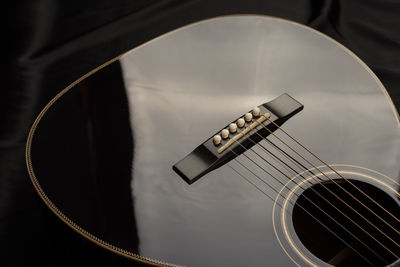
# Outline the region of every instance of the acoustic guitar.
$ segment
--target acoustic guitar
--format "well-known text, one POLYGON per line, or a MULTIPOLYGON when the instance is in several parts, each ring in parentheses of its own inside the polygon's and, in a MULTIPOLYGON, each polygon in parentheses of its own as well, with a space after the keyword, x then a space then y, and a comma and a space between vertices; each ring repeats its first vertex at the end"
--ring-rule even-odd
POLYGON ((157 38, 105 63, 61 91, 39 114, 29 134, 26 151, 28 171, 38 193, 53 212, 70 227, 91 241, 113 252, 134 260, 155 265, 222 266, 394 266, 399 264, 400 250, 400 140, 399 117, 383 85, 366 65, 348 49, 330 38, 310 28, 285 20, 264 16, 229 16, 207 20, 184 27, 157 38))

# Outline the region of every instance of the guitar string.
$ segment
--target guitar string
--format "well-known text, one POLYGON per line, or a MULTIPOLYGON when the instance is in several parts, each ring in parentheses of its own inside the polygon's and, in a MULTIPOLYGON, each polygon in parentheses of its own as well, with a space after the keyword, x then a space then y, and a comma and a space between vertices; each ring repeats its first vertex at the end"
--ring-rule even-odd
MULTIPOLYGON (((303 197, 310 203, 316 207, 329 218, 333 221, 352 236, 369 250, 373 252, 380 259, 387 264, 387 262, 371 248, 360 240, 352 233, 336 220, 329 214, 320 207, 306 196, 303 197)), ((238 163, 248 171, 253 174, 256 178, 269 187, 275 192, 279 194, 278 190, 277 190, 267 182, 259 176, 252 171, 242 163, 237 160, 238 163)), ((275 202, 275 200, 259 188, 255 186, 266 195, 274 202, 275 202)), ((254 186, 256 185, 247 179, 245 178, 245 179, 254 186)), ((289 199, 289 203, 294 207, 295 206, 289 199)), ((249 158, 248 158, 250 162, 255 163, 254 161, 249 158)), ((282 209, 282 207, 278 202, 277 205, 279 205, 282 209)), ((294 194, 298 197, 300 196, 295 193, 294 194)), ((260 167, 259 167, 262 171, 264 169, 260 167)), ((290 190, 287 186, 283 186, 285 187, 290 190)), ((307 210, 306 213, 310 214, 307 210)), ((287 213, 290 215, 289 211, 287 213)), ((316 219, 315 217, 316 221, 320 221, 316 219)), ((330 230, 329 228, 330 232, 333 232, 330 230)), ((336 233, 335 236, 337 236, 338 237, 336 233)), ((234 151, 231 152, 235 153, 234 151)), ((313 217, 315 216, 310 215, 313 217)), ((346 245, 348 245, 347 242, 346 245)))
MULTIPOLYGON (((385 211, 388 214, 395 219, 400 223, 400 219, 390 212, 367 194, 361 189, 352 183, 351 181, 344 177, 314 153, 302 144, 278 125, 274 122, 268 118, 268 120, 276 126, 280 130, 291 139, 313 156, 324 165, 334 172, 343 179, 347 182, 353 187, 365 196, 375 204, 385 211)), ((400 233, 399 231, 395 230, 396 232, 400 233)))
MULTIPOLYGON (((344 227, 331 216, 312 201, 308 198, 309 197, 304 196, 307 200, 315 206, 332 220, 347 232, 351 235, 363 245, 375 254, 381 259, 384 261, 379 255, 368 246, 360 240, 357 237, 344 227)), ((267 171, 249 157, 244 153, 243 155, 246 157, 258 167, 266 173, 283 186, 287 188, 283 183, 269 172, 267 171)), ((278 191, 275 189, 270 185, 263 179, 257 175, 245 166, 239 162, 237 162, 241 165, 255 176, 261 181, 269 187, 278 194, 278 191)), ((323 198, 321 195, 312 188, 312 190, 316 193, 322 198, 323 198)), ((236 141, 239 145, 240 145, 245 149, 246 149, 243 145, 236 141)), ((236 152, 231 149, 230 150, 237 156, 236 152)), ((254 143, 255 143, 250 137, 249 139, 254 143)), ((251 151, 257 154, 254 150, 251 151)), ((260 158, 265 159, 263 158, 259 154, 260 158)), ((288 179, 290 179, 289 177, 285 175, 288 179)), ((298 197, 298 196, 295 192, 294 194, 298 197)), ((329 202, 325 199, 330 205, 331 203, 329 202)), ((375 239, 378 243, 380 242, 375 239)), ((386 248, 383 244, 382 246, 386 248)), ((290 201, 289 202, 294 206, 290 201)), ((298 185, 297 183, 294 184, 298 185)), ((337 211, 341 212, 340 210, 337 211)), ((390 249, 389 252, 391 252, 390 249)))
MULTIPOLYGON (((386 237, 396 245, 399 246, 397 242, 396 242, 380 229, 377 227, 358 212, 339 197, 335 194, 328 188, 322 183, 321 184, 324 188, 347 206, 361 217, 367 222, 380 232, 380 233, 386 237)), ((383 247, 393 255, 398 258, 400 258, 400 257, 393 253, 393 252, 380 242, 363 228, 356 223, 351 219, 343 213, 341 211, 341 213, 345 216, 351 221, 359 228, 383 247)), ((310 171, 308 170, 302 165, 304 168, 306 172, 310 171)), ((272 142, 265 138, 263 138, 267 141, 271 143, 272 142)), ((326 176, 323 172, 318 169, 321 173, 322 174, 326 176)), ((282 149, 280 149, 280 152, 282 152, 282 149)), ((313 176, 311 177, 314 177, 314 173, 313 176)), ((313 165, 312 165, 312 166, 316 167, 313 165)))
MULTIPOLYGON (((271 134, 277 138, 294 152, 309 164, 319 171, 320 173, 333 182, 358 202, 361 204, 380 219, 397 232, 395 228, 385 221, 354 196, 338 184, 323 172, 319 168, 315 166, 309 161, 302 156, 285 142, 277 136, 271 131, 262 124, 260 125, 271 133, 271 134)), ((398 246, 400 247, 397 243, 378 228, 372 223, 363 216, 357 211, 350 206, 344 201, 321 183, 322 186, 351 209, 380 232, 382 234, 398 246)), ((334 170, 331 167, 302 145, 292 137, 290 137, 305 149, 329 168, 345 180, 349 181, 346 179, 334 170)), ((397 258, 400 258, 385 246, 373 237, 361 227, 352 220, 348 218, 361 229, 365 231, 368 235, 376 241, 393 255, 397 258)), ((276 178, 267 171, 261 167, 253 161, 258 167, 264 171, 276 180, 276 178)), ((353 184, 355 188, 371 199, 367 194, 353 184)), ((267 119, 271 122, 276 126, 283 131, 289 136, 289 135, 274 122, 269 119, 267 119)), ((308 172, 312 173, 311 171, 306 169, 304 165, 300 165, 308 172)), ((263 180, 253 173, 253 175, 257 176, 260 180, 264 181, 263 180)), ((344 216, 345 214, 339 210, 344 216)), ((269 141, 268 139, 264 138, 265 140, 269 141)), ((252 161, 252 160, 250 158, 248 159, 252 161)), ((394 216, 393 214, 390 215, 394 216)))
MULTIPOLYGON (((327 178, 340 188, 359 203, 383 222, 399 234, 400 234, 400 232, 374 212, 358 199, 345 189, 333 179, 328 176, 317 167, 308 160, 301 155, 294 149, 284 141, 275 134, 269 129, 262 124, 260 124, 262 127, 268 131, 281 142, 304 160, 310 165, 317 170, 324 176, 327 178)), ((357 214, 377 230, 400 248, 400 245, 380 229, 361 214, 333 192, 322 183, 321 184, 322 186, 344 204, 354 212, 357 214)), ((348 179, 344 180, 348 181, 348 179)), ((276 125, 278 124, 273 123, 276 125)), ((306 171, 308 171, 307 168, 306 171)))
MULTIPOLYGON (((400 245, 367 219, 356 210, 347 203, 328 188, 322 183, 321 184, 322 187, 336 197, 339 200, 362 218, 377 230, 383 235, 400 248, 400 245)), ((355 225, 388 251, 394 256, 399 259, 400 257, 394 253, 383 244, 380 242, 362 227, 344 213, 339 210, 336 206, 334 206, 328 201, 319 194, 321 198, 322 198, 336 209, 344 216, 348 219, 355 225)), ((283 140, 278 137, 270 130, 263 125, 263 123, 257 123, 259 124, 265 129, 271 133, 298 155, 316 169, 323 175, 329 179, 329 180, 334 181, 318 168, 314 166, 311 162, 306 159, 297 152, 283 141, 283 140)), ((260 137, 266 140, 268 140, 267 139, 263 137, 256 131, 255 131, 260 137)), ((309 170, 305 168, 306 172, 309 172, 309 170)), ((234 141, 236 142, 241 145, 238 141, 234 141)), ((268 172, 266 173, 270 175, 268 172)), ((274 176, 273 178, 276 180, 274 176)), ((335 184, 338 184, 335 182, 334 180, 335 184)), ((356 199, 354 196, 352 197, 356 199)), ((340 185, 339 186, 342 188, 340 185)), ((316 193, 315 191, 313 190, 316 193)))
MULTIPOLYGON (((278 125, 270 120, 271 122, 294 141, 308 152, 318 160, 324 165, 334 172, 336 174, 347 182, 351 185, 375 204, 383 210, 388 214, 399 222, 400 222, 400 220, 394 215, 385 208, 382 206, 372 198, 361 189, 355 185, 348 179, 344 177, 316 155, 298 141, 295 139, 278 125)), ((400 235, 400 231, 396 229, 373 211, 363 203, 355 197, 345 189, 338 184, 337 184, 341 189, 358 202, 371 212, 373 214, 390 227, 396 232, 400 235)), ((278 137, 273 133, 271 131, 271 133, 292 150, 297 154, 297 153, 278 137)), ((329 179, 336 184, 336 182, 328 177, 327 178, 329 179)), ((313 167, 318 169, 318 168, 312 165, 313 167)))
MULTIPOLYGON (((395 257, 399 257, 397 255, 392 252, 392 251, 379 241, 353 220, 325 198, 312 187, 310 187, 311 190, 326 202, 329 204, 345 217, 351 221, 351 222, 363 231, 369 236, 376 242, 384 248, 395 257)), ((276 180, 276 178, 249 157, 244 153, 243 154, 244 156, 250 160, 254 164, 276 180)), ((324 211, 317 205, 307 198, 307 200, 319 209, 328 216, 328 214, 324 211)), ((257 153, 251 148, 252 152, 256 153, 261 159, 265 159, 262 156, 257 153)), ((249 170, 250 172, 265 183, 268 184, 264 181, 258 176, 253 173, 253 172, 249 170)), ((242 148, 246 150, 246 149, 240 142, 236 141, 242 148)), ((367 245, 359 240, 358 241, 372 251, 367 245)), ((258 144, 253 140, 250 138, 252 137, 250 137, 247 138, 252 141, 254 144, 258 144)), ((230 150, 237 156, 236 152, 232 149, 230 150)), ((281 185, 282 185, 287 188, 286 186, 279 181, 281 185)), ((293 181, 298 187, 300 185, 293 181)), ((345 229, 346 231, 348 230, 343 227, 341 228, 345 229)), ((339 224, 336 220, 334 221, 338 224, 339 224)), ((298 197, 297 193, 295 195, 298 197)), ((329 217, 333 219, 330 215, 329 217)), ((353 234, 352 236, 356 238, 353 234)), ((294 173, 298 174, 297 172, 294 173)), ((277 192, 276 190, 273 191, 277 192)), ((311 185, 313 185, 312 182, 311 185)))
MULTIPOLYGON (((305 212, 312 218, 320 224, 330 232, 339 240, 345 245, 351 249, 368 263, 372 266, 375 266, 359 252, 349 244, 343 239, 340 237, 332 230, 313 215, 307 210, 299 204, 296 205, 300 208, 305 212)), ((229 167, 234 171, 241 177, 256 188, 257 189, 264 195, 266 196, 274 202, 275 202, 274 198, 273 198, 266 193, 259 187, 249 179, 245 176, 243 175, 237 170, 228 163, 227 166, 229 167)), ((380 256, 373 250, 369 247, 365 246, 371 251, 387 265, 388 263, 387 261, 380 256)), ((342 227, 344 230, 349 231, 346 229, 332 218, 333 221, 342 227)), ((291 215, 288 210, 286 212, 290 217, 291 215)), ((282 206, 278 203, 275 204, 282 208, 282 206)), ((265 182, 263 179, 259 178, 261 181, 265 182)), ((294 207, 294 205, 290 200, 289 203, 291 203, 294 207)), ((354 236, 357 240, 359 240, 358 238, 354 236)), ((270 187, 269 183, 267 185, 270 187)), ((312 201, 311 203, 315 205, 312 201)), ((349 232, 352 236, 353 234, 349 232)), ((362 243, 361 241, 358 242, 362 243)))
MULTIPOLYGON (((375 215, 391 228, 400 234, 400 232, 391 225, 385 221, 375 213, 373 212, 359 200, 352 195, 335 181, 329 177, 323 172, 318 168, 316 167, 310 162, 303 157, 286 143, 281 139, 277 136, 270 130, 261 123, 262 124, 259 123, 263 128, 267 130, 288 147, 294 152, 306 161, 317 170, 326 177, 333 182, 348 194, 352 196, 352 198, 356 199, 356 200, 375 215)), ((321 184, 324 188, 332 194, 361 217, 370 224, 382 234, 399 247, 400 247, 400 245, 396 242, 380 229, 378 228, 372 223, 363 216, 357 211, 350 206, 344 201, 330 190, 323 184, 321 184)), ((277 148, 277 146, 267 139, 262 136, 256 131, 256 134, 271 144, 276 148, 277 148)), ((297 161, 295 162, 298 163, 304 168, 306 172, 310 172, 314 177, 314 173, 309 170, 303 165, 297 161)), ((279 152, 283 153, 283 150, 279 148, 279 152)), ((280 128, 277 124, 273 122, 276 126, 280 128)), ((284 155, 289 155, 286 153, 284 153, 284 155)), ((319 178, 318 179, 322 181, 322 180, 323 179, 319 178)), ((293 157, 289 158, 293 160, 293 157)), ((251 141, 254 143, 253 139, 251 141)), ((323 162, 326 166, 327 164, 323 162)), ((270 119, 267 120, 271 121, 270 119)), ((284 131, 283 129, 280 130, 284 131)), ((337 173, 336 170, 335 173, 337 173)), ((304 178, 303 175, 302 178, 304 178)), ((314 155, 316 158, 315 154, 314 155)))
MULTIPOLYGON (((398 256, 380 242, 373 236, 358 224, 347 215, 343 212, 337 207, 335 206, 324 197, 317 191, 312 187, 309 188, 312 190, 312 191, 326 202, 341 214, 347 219, 364 232, 371 238, 380 245, 393 255, 393 256, 398 257, 398 256)), ((308 180, 305 180, 301 173, 297 173, 295 170, 294 173, 301 177, 307 182, 311 184, 311 186, 315 185, 313 184, 308 180)), ((366 246, 366 245, 353 235, 359 242, 366 246)), ((277 157, 276 155, 270 156, 272 158, 277 157)), ((285 165, 289 166, 286 162, 285 165)), ((297 185, 298 185, 295 181, 294 183, 297 185)), ((311 176, 314 177, 314 174, 311 176)), ((258 155, 259 157, 261 156, 259 155, 258 155)), ((346 229, 345 229, 346 231, 348 230, 346 229)))

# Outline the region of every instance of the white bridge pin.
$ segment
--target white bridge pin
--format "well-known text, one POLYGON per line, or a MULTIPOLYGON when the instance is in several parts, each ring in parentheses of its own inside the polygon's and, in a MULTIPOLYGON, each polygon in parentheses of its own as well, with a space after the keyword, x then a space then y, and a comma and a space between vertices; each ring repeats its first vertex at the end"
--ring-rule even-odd
POLYGON ((222 139, 220 135, 215 135, 213 138, 213 142, 215 145, 219 145, 220 144, 222 139))
POLYGON ((261 111, 259 107, 254 107, 252 111, 253 115, 256 117, 260 116, 260 111, 261 111))
POLYGON ((229 131, 227 129, 223 129, 221 132, 221 135, 223 139, 227 139, 229 136, 229 131))
POLYGON ((250 122, 251 121, 253 116, 252 115, 251 113, 246 113, 244 117, 246 122, 250 122))
POLYGON ((229 126, 229 130, 231 133, 235 133, 237 131, 237 127, 236 123, 231 123, 229 126))
POLYGON ((239 128, 242 128, 245 124, 245 120, 243 118, 239 118, 237 121, 237 124, 239 128))

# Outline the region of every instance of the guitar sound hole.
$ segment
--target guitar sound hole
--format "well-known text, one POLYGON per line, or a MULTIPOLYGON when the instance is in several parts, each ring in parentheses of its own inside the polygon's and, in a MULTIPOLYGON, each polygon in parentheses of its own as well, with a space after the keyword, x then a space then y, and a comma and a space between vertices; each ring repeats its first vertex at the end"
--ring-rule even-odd
POLYGON ((400 256, 400 222, 395 218, 400 218, 400 208, 394 199, 378 188, 368 183, 352 180, 350 181, 396 217, 394 218, 343 179, 334 180, 384 220, 379 218, 332 182, 324 182, 323 185, 333 192, 345 202, 367 219, 369 223, 328 191, 320 184, 315 185, 301 194, 295 205, 292 218, 296 234, 307 249, 323 261, 336 266, 366 266, 370 265, 379 266, 384 266, 394 263, 400 256), (312 217, 316 218, 331 230, 333 234, 312 217), (326 214, 328 214, 350 232, 345 230, 326 214), (324 212, 311 204, 309 200, 319 206, 324 212), (318 194, 322 195, 331 205, 321 198, 318 194), (305 212, 302 208, 308 211, 312 216, 305 212), (348 245, 339 239, 335 235, 345 241, 348 245), (346 216, 352 219, 354 223, 349 220, 346 216), (394 227, 393 230, 388 224, 394 227))

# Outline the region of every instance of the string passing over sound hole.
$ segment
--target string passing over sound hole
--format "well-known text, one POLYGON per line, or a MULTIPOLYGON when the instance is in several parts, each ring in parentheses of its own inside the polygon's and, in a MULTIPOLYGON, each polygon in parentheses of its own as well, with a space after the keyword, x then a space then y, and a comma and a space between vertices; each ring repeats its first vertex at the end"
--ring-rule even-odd
POLYGON ((389 212, 386 212, 344 179, 334 179, 345 189, 364 204, 368 209, 362 205, 331 181, 324 182, 313 186, 304 191, 297 200, 293 212, 293 222, 296 233, 301 241, 307 249, 320 259, 335 266, 369 266, 372 262, 373 266, 388 266, 397 260, 400 253, 400 213, 399 206, 394 199, 381 190, 371 184, 355 180, 350 180, 354 185, 370 196, 389 212), (328 194, 325 186, 346 202, 349 206, 340 201, 332 194, 328 194), (322 200, 319 194, 323 195, 333 206, 322 200), (318 203, 322 210, 317 209, 311 202, 318 203), (323 227, 321 223, 328 226, 332 232, 323 227), (343 225, 348 231, 344 230, 339 224, 343 225), (339 240, 337 236, 341 237, 345 242, 339 240), (360 215, 364 216, 368 221, 363 219, 360 215), (354 250, 359 251, 358 255, 354 250), (372 212, 380 216, 375 216, 372 212), (316 217, 320 222, 316 222, 316 217), (352 250, 346 243, 353 248, 352 250), (355 209, 359 214, 355 213, 355 209))

